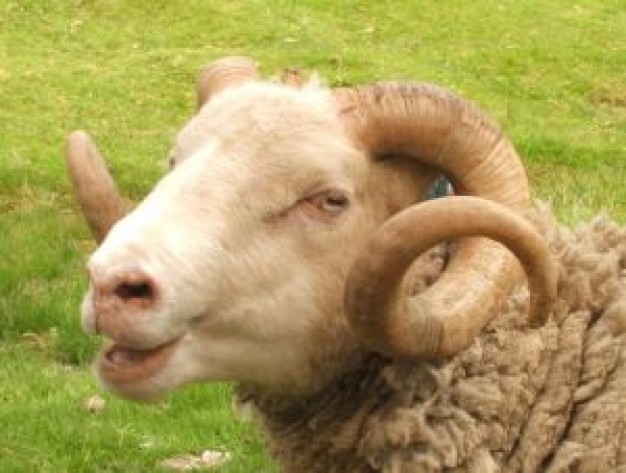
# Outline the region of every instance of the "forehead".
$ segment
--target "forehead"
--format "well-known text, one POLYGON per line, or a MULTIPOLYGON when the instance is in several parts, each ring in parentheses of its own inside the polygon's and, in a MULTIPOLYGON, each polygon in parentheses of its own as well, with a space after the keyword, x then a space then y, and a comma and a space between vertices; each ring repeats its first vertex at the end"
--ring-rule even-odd
POLYGON ((208 145, 213 151, 208 159, 229 159, 254 168, 260 172, 271 173, 287 172, 295 165, 301 173, 308 168, 340 171, 349 155, 356 153, 346 137, 339 121, 331 94, 328 90, 317 87, 293 88, 271 83, 251 83, 224 91, 205 105, 193 119, 189 121, 177 136, 173 154, 177 164, 196 154, 208 145))

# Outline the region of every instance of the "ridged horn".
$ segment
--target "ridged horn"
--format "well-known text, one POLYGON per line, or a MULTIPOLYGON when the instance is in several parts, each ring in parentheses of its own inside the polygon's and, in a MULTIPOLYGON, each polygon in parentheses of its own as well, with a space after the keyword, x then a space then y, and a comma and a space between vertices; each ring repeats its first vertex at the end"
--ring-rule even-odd
MULTIPOLYGON (((473 105, 442 89, 428 84, 409 84, 388 83, 354 88, 335 89, 339 114, 347 132, 358 146, 375 155, 403 154, 441 171, 451 180, 456 194, 483 197, 519 211, 529 208, 530 198, 525 170, 515 150, 497 126, 473 105)), ((411 327, 413 331, 392 340, 385 340, 386 334, 397 332, 390 324, 399 323, 395 314, 350 314, 350 322, 357 333, 368 333, 371 329, 360 324, 372 322, 373 317, 381 317, 376 326, 386 325, 389 329, 380 331, 376 347, 385 353, 433 357, 452 354, 467 345, 472 337, 458 337, 458 326, 473 336, 493 317, 496 308, 521 275, 518 264, 513 255, 500 245, 484 238, 467 238, 461 240, 446 270, 434 284, 417 297, 397 302, 412 307, 404 313, 410 320, 402 323, 401 327, 411 327), (430 330, 431 320, 438 320, 442 329, 433 339, 425 340, 423 334, 430 330), (420 340, 427 344, 416 347, 420 340)), ((368 282, 359 281, 366 285, 364 289, 348 287, 347 292, 355 294, 366 294, 368 282)), ((396 302, 388 301, 378 307, 396 307, 396 302)), ((363 304, 353 310, 364 310, 363 304)), ((447 219, 446 209, 441 209, 447 219)))
POLYGON ((231 56, 222 58, 206 66, 201 70, 197 88, 197 106, 199 110, 210 98, 226 88, 258 78, 258 72, 255 64, 253 60, 247 57, 241 56, 231 56))
POLYGON ((66 163, 70 179, 73 185, 75 195, 95 239, 99 244, 103 241, 111 227, 126 214, 126 207, 120 195, 103 159, 91 137, 85 131, 75 131, 68 136, 66 146, 66 163))
MULTIPOLYGON (((407 208, 386 221, 369 242, 365 250, 355 262, 349 273, 346 296, 346 312, 351 325, 359 337, 367 344, 376 350, 395 357, 408 358, 427 358, 435 356, 451 356, 469 345, 482 327, 464 313, 463 293, 483 291, 484 279, 476 279, 456 288, 456 293, 442 295, 452 300, 432 299, 429 294, 421 294, 404 301, 400 295, 404 274, 417 256, 439 242, 466 236, 484 236, 499 242, 507 248, 519 259, 526 273, 530 293, 529 318, 532 326, 543 324, 556 295, 556 267, 545 241, 528 221, 507 207, 482 198, 461 196, 437 199, 407 208), (443 316, 439 310, 445 309, 451 311, 443 316)), ((490 308, 509 292, 505 285, 499 287, 484 300, 490 308)))

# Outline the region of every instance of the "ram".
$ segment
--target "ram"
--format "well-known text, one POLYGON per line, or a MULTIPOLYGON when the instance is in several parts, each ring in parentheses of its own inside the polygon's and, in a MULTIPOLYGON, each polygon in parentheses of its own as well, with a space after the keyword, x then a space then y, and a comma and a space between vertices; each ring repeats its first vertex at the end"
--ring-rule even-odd
POLYGON ((85 132, 74 132, 68 140, 68 164, 80 204, 100 246, 89 259, 90 287, 82 305, 83 328, 111 340, 96 360, 100 378, 115 393, 133 399, 152 399, 188 382, 233 381, 239 399, 252 405, 266 436, 268 447, 285 473, 408 472, 626 472, 626 230, 602 217, 573 231, 559 225, 546 207, 532 203, 524 167, 510 142, 479 109, 435 85, 387 83, 333 90, 301 82, 293 72, 281 82, 261 82, 251 59, 224 58, 202 71, 198 89, 198 111, 178 135, 170 156, 171 170, 129 215, 94 144, 85 132), (425 200, 432 183, 443 173, 452 184, 455 196, 425 200))

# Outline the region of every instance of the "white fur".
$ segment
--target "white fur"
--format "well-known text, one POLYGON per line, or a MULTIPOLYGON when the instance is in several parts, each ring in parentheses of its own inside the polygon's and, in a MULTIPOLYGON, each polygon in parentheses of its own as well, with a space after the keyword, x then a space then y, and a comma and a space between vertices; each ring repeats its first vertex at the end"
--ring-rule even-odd
MULTIPOLYGON (((139 315, 122 310, 113 316, 131 327, 124 333, 136 348, 154 347, 181 336, 174 355, 158 377, 141 386, 118 388, 133 397, 152 396, 154 391, 167 390, 182 383, 201 380, 229 380, 263 385, 271 389, 310 389, 308 372, 316 365, 315 348, 320 331, 336 335, 346 328, 341 315, 344 276, 367 234, 384 216, 381 209, 371 204, 367 187, 373 184, 368 156, 353 148, 341 127, 328 91, 313 87, 297 90, 274 84, 254 83, 223 92, 204 107, 179 134, 174 150, 175 167, 134 211, 115 226, 89 262, 90 272, 100 278, 110 278, 132 266, 151 276, 158 286, 160 296, 156 304, 139 315), (330 188, 342 190, 353 201, 344 214, 332 220, 317 220, 300 209, 302 200, 330 188)), ((88 292, 83 308, 84 326, 93 329, 92 292, 88 292)))

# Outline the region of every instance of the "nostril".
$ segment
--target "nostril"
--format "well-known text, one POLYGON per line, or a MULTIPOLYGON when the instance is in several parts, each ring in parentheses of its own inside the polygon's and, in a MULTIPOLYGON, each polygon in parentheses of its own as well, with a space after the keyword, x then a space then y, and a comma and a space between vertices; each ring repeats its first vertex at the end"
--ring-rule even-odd
POLYGON ((145 309, 152 305, 157 303, 160 296, 160 285, 149 273, 135 265, 119 265, 115 267, 91 264, 89 268, 94 307, 101 311, 105 308, 116 308, 121 311, 120 303, 131 309, 145 309))
POLYGON ((155 302, 158 297, 158 291, 154 280, 147 274, 141 270, 128 268, 121 272, 112 282, 114 283, 109 286, 110 290, 109 294, 123 303, 134 305, 138 304, 142 307, 146 307, 155 302))
POLYGON ((148 282, 123 282, 114 291, 117 297, 124 301, 136 300, 138 299, 148 301, 154 299, 154 291, 152 285, 148 282))

